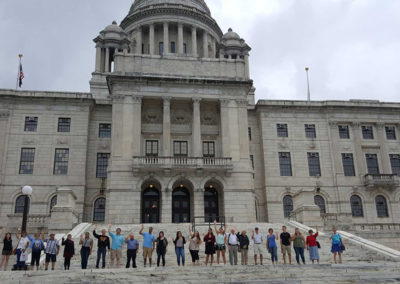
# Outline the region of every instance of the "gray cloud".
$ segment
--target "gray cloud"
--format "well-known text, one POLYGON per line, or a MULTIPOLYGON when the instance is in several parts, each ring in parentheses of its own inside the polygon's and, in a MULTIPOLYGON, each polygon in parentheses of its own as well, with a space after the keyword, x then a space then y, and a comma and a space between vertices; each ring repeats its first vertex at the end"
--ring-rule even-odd
MULTIPOLYGON (((257 89, 257 99, 306 99, 305 66, 310 66, 312 95, 313 99, 378 99, 384 101, 400 101, 400 1, 392 0, 249 0, 245 6, 243 0, 209 0, 208 2, 214 17, 225 32, 230 26, 241 35, 253 49, 251 53, 251 74, 257 89)), ((23 61, 25 77, 23 89, 65 91, 89 91, 88 81, 94 68, 95 49, 92 40, 103 28, 114 20, 121 21, 126 15, 133 0, 108 1, 104 0, 72 0, 68 1, 46 0, 1 0, 0 5, 0 34, 4 37, 0 49, 0 88, 15 88, 18 58, 18 53, 24 53, 23 61)))

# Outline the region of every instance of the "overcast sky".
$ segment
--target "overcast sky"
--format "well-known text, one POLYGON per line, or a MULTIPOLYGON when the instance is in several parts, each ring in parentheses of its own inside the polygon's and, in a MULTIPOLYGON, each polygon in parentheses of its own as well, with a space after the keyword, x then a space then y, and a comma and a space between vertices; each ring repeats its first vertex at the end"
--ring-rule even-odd
MULTIPOLYGON (((310 66, 310 74, 312 98, 316 100, 341 99, 378 99, 382 101, 400 101, 400 0, 210 0, 206 0, 214 17, 224 32, 230 27, 246 40, 251 47, 251 76, 255 81, 257 99, 306 99, 306 76, 304 68, 310 66)), ((89 91, 89 82, 95 63, 95 50, 93 40, 103 28, 115 19, 119 24, 128 12, 134 0, 0 0, 0 88, 15 88, 18 63, 18 53, 24 53, 23 64, 25 76, 23 89, 63 91, 89 91)))

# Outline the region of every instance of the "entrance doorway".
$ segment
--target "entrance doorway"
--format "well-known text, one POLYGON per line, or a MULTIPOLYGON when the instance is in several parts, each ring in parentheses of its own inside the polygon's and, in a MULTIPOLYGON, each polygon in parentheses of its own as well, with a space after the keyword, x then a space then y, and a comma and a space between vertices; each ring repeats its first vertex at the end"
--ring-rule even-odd
POLYGON ((149 186, 143 191, 142 196, 142 223, 159 223, 160 221, 160 193, 158 189, 153 186, 149 186))
POLYGON ((205 222, 214 222, 214 220, 218 220, 216 221, 219 222, 218 218, 219 214, 219 199, 217 190, 213 187, 210 186, 205 189, 204 196, 204 210, 205 222))
POLYGON ((181 185, 173 191, 172 196, 172 222, 175 223, 189 223, 190 221, 190 194, 187 188, 181 185))

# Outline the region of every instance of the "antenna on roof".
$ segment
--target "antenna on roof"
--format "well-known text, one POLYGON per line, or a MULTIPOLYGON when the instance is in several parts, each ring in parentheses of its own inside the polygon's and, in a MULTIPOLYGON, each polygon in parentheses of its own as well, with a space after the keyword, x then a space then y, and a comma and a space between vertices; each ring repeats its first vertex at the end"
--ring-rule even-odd
POLYGON ((310 71, 309 67, 306 67, 305 69, 307 77, 307 99, 310 103, 311 99, 310 87, 309 78, 309 69, 310 71))

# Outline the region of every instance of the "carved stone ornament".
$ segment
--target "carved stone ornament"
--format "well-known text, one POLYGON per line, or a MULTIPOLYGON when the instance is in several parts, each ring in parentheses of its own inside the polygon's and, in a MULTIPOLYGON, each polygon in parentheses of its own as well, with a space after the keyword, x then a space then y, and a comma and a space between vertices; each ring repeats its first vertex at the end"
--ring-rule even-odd
POLYGON ((157 124, 162 123, 163 118, 162 115, 162 110, 154 107, 147 109, 142 113, 142 119, 143 123, 150 124, 157 124))
POLYGON ((201 124, 204 125, 217 125, 218 123, 218 117, 216 112, 210 111, 203 111, 201 114, 201 124))
POLYGON ((190 122, 190 115, 187 111, 182 109, 177 109, 179 110, 175 110, 171 116, 172 120, 171 118, 172 123, 177 124, 181 124, 181 125, 185 124, 189 124, 190 122))

